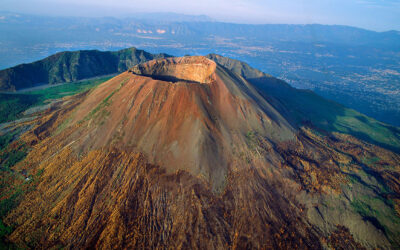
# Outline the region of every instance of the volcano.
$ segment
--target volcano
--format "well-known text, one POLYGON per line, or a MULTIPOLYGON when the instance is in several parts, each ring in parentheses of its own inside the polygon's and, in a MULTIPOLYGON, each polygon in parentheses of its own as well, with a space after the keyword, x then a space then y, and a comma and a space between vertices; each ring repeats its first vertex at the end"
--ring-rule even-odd
POLYGON ((63 100, 58 106, 44 112, 37 118, 34 128, 24 134, 20 140, 32 148, 27 157, 13 168, 15 172, 30 173, 33 179, 25 187, 30 189, 19 204, 7 215, 5 223, 16 227, 8 240, 21 247, 114 248, 194 248, 208 249, 249 248, 292 248, 319 249, 324 247, 343 248, 390 248, 400 245, 399 193, 400 159, 398 154, 348 134, 329 132, 309 122, 299 122, 301 104, 295 108, 282 94, 292 94, 290 98, 300 100, 298 92, 279 80, 232 59, 212 55, 157 59, 140 64, 87 92, 63 100), (370 161, 374 156, 380 161, 370 161))
POLYGON ((201 175, 216 188, 222 187, 229 167, 236 168, 239 163, 232 160, 235 153, 248 153, 248 134, 256 133, 265 138, 265 147, 274 142, 294 139, 294 130, 284 118, 244 79, 235 75, 205 57, 184 57, 151 61, 134 67, 93 91, 77 109, 71 123, 71 125, 87 120, 88 124, 72 134, 66 144, 75 141, 71 146, 80 151, 88 151, 111 145, 121 148, 132 147, 145 154, 152 163, 165 167, 168 171, 185 170, 196 176, 201 175))

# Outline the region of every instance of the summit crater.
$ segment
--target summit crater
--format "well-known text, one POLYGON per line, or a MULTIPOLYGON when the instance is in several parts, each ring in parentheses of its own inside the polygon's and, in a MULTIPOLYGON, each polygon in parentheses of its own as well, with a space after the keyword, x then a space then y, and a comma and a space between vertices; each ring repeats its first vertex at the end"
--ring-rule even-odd
POLYGON ((216 63, 202 56, 190 56, 185 57, 178 57, 152 60, 148 62, 134 66, 128 71, 137 75, 150 77, 156 80, 172 82, 182 82, 206 84, 211 84, 215 79, 216 63))
POLYGON ((3 185, 5 197, 11 194, 11 187, 25 188, 28 192, 4 219, 4 223, 15 228, 7 239, 22 248, 145 249, 314 249, 397 249, 400 245, 400 181, 400 155, 345 134, 323 130, 306 119, 312 115, 319 118, 338 113, 338 107, 306 92, 291 88, 288 84, 252 68, 244 63, 216 55, 209 55, 210 60, 204 57, 185 57, 154 60, 136 66, 86 92, 64 99, 25 124, 33 127, 7 148, 11 152, 19 147, 30 146, 27 157, 13 166, 10 172, 2 171, 3 181, 12 174, 18 174, 10 187, 3 185), (25 181, 26 172, 33 181, 25 181))

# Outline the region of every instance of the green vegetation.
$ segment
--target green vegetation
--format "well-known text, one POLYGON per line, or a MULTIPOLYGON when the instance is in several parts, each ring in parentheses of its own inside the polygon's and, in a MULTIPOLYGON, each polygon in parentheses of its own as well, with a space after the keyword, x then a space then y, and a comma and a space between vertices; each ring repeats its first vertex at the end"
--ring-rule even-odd
MULTIPOLYGON (((40 170, 33 176, 29 176, 30 180, 26 181, 22 184, 15 187, 10 187, 9 181, 12 179, 22 178, 16 173, 12 172, 10 168, 20 161, 24 159, 27 154, 28 147, 22 143, 12 144, 12 149, 10 144, 21 131, 15 130, 0 136, 0 166, 4 176, 0 185, 0 198, 2 198, 0 202, 0 249, 11 249, 15 248, 4 241, 5 236, 9 235, 13 231, 12 227, 8 226, 3 223, 3 218, 13 209, 19 204, 26 192, 32 191, 44 170, 40 170)), ((83 81, 70 83, 24 93, 22 94, 0 94, 0 123, 12 121, 23 117, 22 112, 32 107, 43 105, 52 99, 56 99, 86 91, 112 78, 108 76, 96 79, 92 79, 83 81)))
MULTIPOLYGON (((26 148, 21 149, 21 148, 17 150, 13 150, 7 154, 6 159, 7 159, 5 164, 3 165, 3 169, 8 170, 17 163, 26 157, 27 153, 26 148)), ((1 157, 3 157, 2 155, 1 157)))
POLYGON ((237 74, 241 75, 254 85, 267 100, 272 105, 276 108, 278 112, 286 118, 294 126, 311 125, 320 128, 329 132, 339 132, 349 134, 358 138, 379 146, 389 149, 396 152, 400 152, 400 128, 395 127, 388 125, 366 116, 356 111, 345 107, 335 102, 323 98, 308 90, 303 90, 295 89, 285 82, 265 74, 260 71, 253 68, 242 62, 224 57, 220 57, 212 54, 207 56, 216 61, 237 74))
POLYGON ((39 102, 36 95, 16 94, 1 94, 0 92, 0 123, 2 123, 15 120, 21 117, 21 112, 38 103, 39 102))
MULTIPOLYGON (((13 247, 8 244, 5 240, 6 236, 12 233, 13 229, 11 226, 8 226, 3 223, 3 220, 8 213, 17 206, 22 199, 23 196, 22 196, 24 192, 22 191, 21 187, 17 187, 14 193, 7 198, 1 200, 0 203, 0 249, 9 249, 13 247)), ((3 197, 7 195, 7 193, 1 192, 1 197, 3 197)), ((3 186, 3 182, 1 185, 3 186)))
POLYGON ((256 133, 253 131, 248 131, 246 135, 246 139, 248 144, 251 145, 256 143, 256 133))
POLYGON ((26 64, 21 64, 11 68, 0 70, 0 91, 12 91, 31 87, 38 83, 51 84, 68 82, 72 82, 83 79, 122 72, 139 63, 145 62, 151 59, 169 57, 165 54, 151 54, 135 48, 130 48, 112 52, 110 51, 86 50, 60 52, 35 62, 26 64))
POLYGON ((395 202, 390 198, 393 192, 384 182, 380 182, 379 179, 372 178, 371 173, 359 169, 354 175, 349 175, 349 181, 354 185, 363 185, 363 191, 358 193, 351 202, 352 210, 362 216, 364 220, 368 221, 387 235, 392 244, 400 246, 400 235, 397 230, 400 226, 400 219, 398 216, 395 206, 395 202))
POLYGON ((257 153, 259 156, 259 152, 257 148, 259 147, 259 143, 257 138, 258 136, 257 132, 253 131, 248 131, 245 136, 246 138, 246 142, 250 149, 252 153, 257 153))
POLYGON ((372 223, 375 227, 379 228, 388 236, 392 243, 396 245, 400 244, 398 240, 400 235, 397 235, 392 232, 397 232, 396 228, 400 227, 400 219, 397 214, 394 208, 393 202, 390 200, 386 200, 379 196, 373 197, 368 195, 364 195, 353 201, 352 201, 351 205, 355 212, 359 213, 364 219, 372 223))
POLYGON ((96 114, 101 110, 102 110, 106 107, 110 105, 110 101, 109 103, 110 98, 114 95, 116 91, 115 90, 109 95, 99 104, 86 116, 84 120, 89 120, 96 114))
POLYGON ((362 163, 368 165, 372 165, 373 167, 376 163, 380 161, 379 157, 370 157, 372 158, 363 157, 362 159, 362 163))
POLYGON ((9 144, 17 134, 17 131, 12 131, 14 132, 7 133, 2 136, 0 136, 0 152, 4 150, 9 144))
POLYGON ((0 170, 3 171, 10 171, 10 168, 23 159, 24 159, 27 154, 28 149, 24 143, 20 143, 14 144, 12 148, 8 147, 10 143, 13 139, 14 137, 18 136, 18 131, 14 131, 1 136, 0 137, 0 170))
POLYGON ((3 218, 14 208, 16 207, 21 199, 22 194, 24 193, 20 186, 19 188, 17 188, 15 192, 9 197, 0 201, 0 217, 3 218))
POLYGON ((328 131, 344 133, 352 135, 361 139, 390 149, 400 151, 400 129, 387 125, 361 114, 354 110, 345 107, 333 102, 328 101, 310 92, 303 91, 298 93, 299 99, 292 98, 290 103, 294 106, 300 107, 299 113, 296 117, 303 122, 305 118, 315 125, 328 131))
POLYGON ((47 88, 33 91, 26 93, 30 95, 38 96, 38 98, 42 103, 47 100, 56 99, 80 93, 90 89, 112 78, 112 76, 106 76, 104 77, 100 77, 95 79, 91 79, 87 80, 74 82, 66 84, 59 85, 52 87, 47 88))
POLYGON ((379 146, 392 150, 396 152, 400 152, 400 129, 380 122, 372 118, 366 116, 354 110, 345 107, 337 103, 325 99, 317 95, 310 91, 294 89, 284 82, 273 78, 251 79, 251 81, 261 92, 278 110, 282 114, 295 125, 310 124, 330 132, 338 132, 352 135, 358 138, 379 146))
POLYGON ((13 187, 9 187, 10 179, 18 179, 22 177, 25 178, 17 173, 11 172, 9 174, 6 178, 2 178, 0 185, 1 190, 0 195, 0 249, 14 249, 15 245, 11 245, 5 241, 5 237, 10 234, 11 234, 13 230, 12 226, 8 226, 3 223, 3 220, 7 215, 10 211, 17 207, 27 193, 33 191, 36 187, 40 178, 44 171, 43 169, 39 169, 35 175, 29 175, 29 179, 18 185, 14 185, 13 187))
POLYGON ((110 94, 99 104, 80 122, 85 121, 92 119, 94 116, 103 118, 109 115, 109 113, 107 110, 103 109, 111 104, 110 100, 113 95, 120 90, 122 86, 126 83, 128 79, 124 79, 120 84, 117 89, 116 89, 110 94))
MULTIPOLYGON (((104 77, 82 81, 65 84, 47 88, 28 92, 21 94, 0 94, 0 123, 12 121, 18 119, 22 117, 22 112, 32 107, 46 104, 49 100, 61 98, 65 96, 68 96, 83 92, 96 86, 110 79, 110 76, 104 77)), ((0 139, 0 147, 2 142, 2 139, 0 139)))
POLYGON ((1 219, 0 220, 0 249, 7 249, 8 247, 5 242, 3 242, 4 237, 7 235, 11 234, 12 230, 12 228, 8 226, 7 226, 3 223, 1 219))

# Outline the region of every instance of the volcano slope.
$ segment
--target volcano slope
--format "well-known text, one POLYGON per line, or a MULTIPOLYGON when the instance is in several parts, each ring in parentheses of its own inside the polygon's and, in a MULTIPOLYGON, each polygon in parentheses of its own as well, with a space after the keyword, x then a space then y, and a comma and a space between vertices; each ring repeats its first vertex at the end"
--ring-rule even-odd
POLYGON ((396 248, 400 246, 400 158, 398 154, 366 142, 347 134, 324 130, 311 123, 302 124, 289 108, 292 102, 265 90, 267 86, 275 86, 281 82, 262 73, 237 70, 237 62, 224 58, 184 57, 153 60, 136 66, 89 91, 63 100, 58 106, 44 112, 29 122, 32 128, 5 150, 14 150, 23 144, 30 148, 27 157, 12 168, 13 173, 2 173, 2 201, 19 200, 5 216, 4 223, 13 229, 6 240, 23 248, 190 248, 213 249, 242 248, 319 249, 327 247, 344 249, 365 248, 396 248), (18 173, 26 175, 30 179, 18 178, 18 173), (15 190, 23 194, 17 200, 15 190))

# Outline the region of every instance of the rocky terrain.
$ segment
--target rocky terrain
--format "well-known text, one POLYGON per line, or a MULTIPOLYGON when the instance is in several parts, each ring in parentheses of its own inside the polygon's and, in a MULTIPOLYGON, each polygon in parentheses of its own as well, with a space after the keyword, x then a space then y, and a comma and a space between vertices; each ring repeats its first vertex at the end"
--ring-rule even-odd
POLYGON ((309 92, 296 90, 285 83, 235 60, 214 55, 207 56, 158 59, 135 66, 129 70, 84 93, 65 98, 31 118, 9 126, 9 130, 25 127, 27 131, 2 150, 1 165, 11 160, 5 153, 24 147, 29 148, 26 158, 1 174, 1 203, 13 201, 11 209, 4 216, 4 223, 10 229, 5 242, 24 248, 164 248, 247 249, 256 248, 279 249, 352 249, 373 248, 394 249, 400 247, 400 155, 394 152, 400 147, 398 131, 318 97, 309 92), (366 140, 366 136, 372 128, 377 132, 366 140), (390 133, 389 139, 379 138, 379 134, 390 133), (340 118, 343 112, 348 112, 345 120, 340 118))

